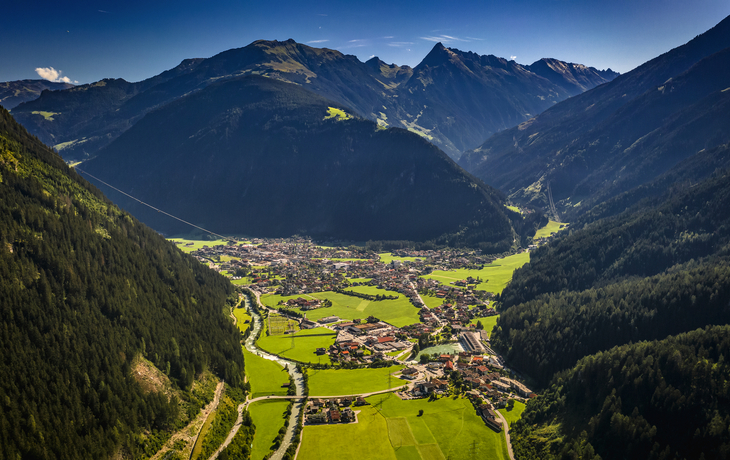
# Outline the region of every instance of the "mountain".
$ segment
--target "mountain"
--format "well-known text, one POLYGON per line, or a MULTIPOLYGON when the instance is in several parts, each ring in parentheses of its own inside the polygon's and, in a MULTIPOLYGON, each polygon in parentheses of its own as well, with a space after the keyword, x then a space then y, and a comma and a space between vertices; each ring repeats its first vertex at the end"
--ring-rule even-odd
POLYGON ((730 353, 730 326, 724 325, 697 330, 658 341, 629 344, 587 357, 572 368, 556 377, 549 389, 530 402, 521 419, 513 424, 510 431, 515 456, 525 460, 568 458, 595 459, 624 459, 628 458, 657 459, 683 458, 692 459, 724 459, 730 450, 730 438, 726 422, 730 416, 727 387, 730 371, 725 357, 730 353))
POLYGON ((172 428, 183 426, 213 397, 197 385, 198 376, 213 372, 233 386, 243 387, 243 358, 240 351, 240 334, 223 313, 230 300, 237 299, 229 282, 192 258, 107 200, 99 191, 66 166, 62 159, 15 122, 6 110, 0 108, 0 277, 0 418, 1 458, 73 459, 150 457, 170 436, 172 428), (140 372, 155 376, 160 388, 144 384, 140 372))
MULTIPOLYGON (((486 248, 500 252, 512 246, 513 225, 520 227, 522 219, 504 206, 501 194, 468 175, 436 147, 404 129, 385 129, 370 121, 350 117, 343 108, 297 85, 259 76, 246 76, 217 83, 152 112, 82 167, 87 172, 181 218, 220 233, 283 236, 298 234, 339 237, 355 240, 432 240, 480 243, 486 248)), ((180 223, 125 197, 110 193, 117 202, 156 229, 171 233, 186 230, 180 223)))
POLYGON ((245 47, 226 51, 207 59, 186 60, 174 69, 139 83, 108 79, 21 105, 13 112, 17 119, 43 141, 53 145, 68 159, 83 159, 93 156, 151 110, 222 80, 250 74, 261 75, 298 84, 341 105, 359 116, 388 126, 405 128, 418 133, 438 146, 453 158, 457 158, 463 150, 477 146, 490 134, 519 123, 560 101, 585 89, 608 81, 614 74, 591 70, 579 71, 579 66, 552 60, 556 69, 564 67, 563 77, 537 75, 524 66, 492 56, 481 56, 437 45, 417 68, 385 64, 375 57, 364 63, 354 56, 323 48, 313 48, 291 40, 271 41, 259 40, 245 47), (54 112, 53 121, 40 116, 38 112, 54 112))
POLYGON ((9 110, 14 108, 21 103, 37 99, 43 91, 48 90, 52 91, 68 89, 73 87, 74 85, 68 83, 58 82, 52 82, 45 80, 29 80, 24 80, 5 82, 0 82, 0 105, 9 110))
POLYGON ((572 220, 602 202, 654 179, 693 154, 730 142, 730 120, 726 115, 730 98, 730 52, 730 18, 726 18, 711 30, 680 46, 605 84, 562 102, 530 120, 493 136, 477 149, 467 153, 459 160, 462 166, 486 182, 506 192, 513 200, 547 207, 549 190, 565 219, 572 220))

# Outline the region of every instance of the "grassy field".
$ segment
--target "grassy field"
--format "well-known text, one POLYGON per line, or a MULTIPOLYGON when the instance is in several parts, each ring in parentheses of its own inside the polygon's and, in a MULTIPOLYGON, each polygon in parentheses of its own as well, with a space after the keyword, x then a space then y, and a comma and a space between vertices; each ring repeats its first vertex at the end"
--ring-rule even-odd
POLYGON ((534 237, 536 239, 549 236, 555 233, 566 226, 566 223, 560 223, 550 220, 547 225, 540 229, 538 229, 534 237))
POLYGON ((277 314, 271 313, 265 321, 270 335, 275 336, 280 335, 284 335, 286 331, 299 331, 299 326, 297 321, 282 316, 277 314))
POLYGON ((176 245, 184 252, 189 253, 200 249, 204 246, 212 247, 214 246, 227 245, 227 241, 222 239, 214 240, 190 240, 182 238, 168 238, 168 240, 176 243, 179 242, 181 243, 176 245), (194 243, 190 247, 185 245, 189 243, 194 243))
POLYGON ((520 212, 519 208, 515 206, 512 206, 506 205, 507 208, 515 212, 520 212))
POLYGON ((262 401, 251 404, 248 409, 256 428, 251 455, 251 460, 260 460, 270 452, 273 441, 278 434, 279 429, 283 427, 285 422, 283 415, 290 401, 280 400, 278 401, 262 401))
POLYGON ((213 410, 215 411, 210 412, 203 425, 200 432, 193 449, 190 458, 193 460, 199 459, 203 449, 203 442, 207 433, 210 429, 215 418, 217 410, 213 410))
POLYGON ((329 356, 325 355, 319 356, 315 354, 316 348, 327 348, 334 343, 337 334, 328 328, 317 328, 308 330, 302 330, 294 334, 261 336, 257 343, 260 348, 274 354, 297 361, 327 364, 331 364, 329 356))
POLYGON ((380 257, 380 262, 387 264, 391 263, 394 260, 398 260, 403 262, 406 261, 414 261, 418 258, 416 257, 403 257, 393 256, 392 253, 382 253, 378 254, 380 257))
POLYGON ((337 120, 346 120, 352 118, 352 116, 343 111, 343 110, 331 107, 328 107, 328 113, 324 118, 325 120, 329 119, 334 118, 337 120))
POLYGON ((481 321, 485 331, 487 331, 490 337, 493 329, 497 322, 498 315, 494 315, 496 316, 474 318, 470 321, 470 325, 471 324, 477 325, 477 321, 481 321))
POLYGON ((251 398, 269 395, 287 395, 287 389, 280 386, 283 384, 289 382, 289 376, 282 366, 273 361, 267 360, 251 353, 243 348, 245 363, 245 371, 251 385, 251 398))
POLYGON ((239 330, 243 333, 250 327, 252 319, 250 315, 247 313, 245 308, 236 308, 232 311, 237 320, 237 326, 239 330), (247 320, 250 323, 246 323, 247 320))
POLYGON ((393 366, 386 368, 374 368, 343 370, 335 370, 331 369, 321 370, 309 369, 309 393, 313 396, 327 396, 346 395, 366 393, 404 386, 406 382, 398 378, 391 378, 389 383, 388 375, 401 369, 405 366, 393 366))
POLYGON ((441 270, 436 270, 423 278, 435 279, 446 285, 450 285, 451 282, 465 279, 470 276, 474 278, 480 277, 484 282, 477 285, 477 290, 500 293, 511 279, 514 271, 518 268, 529 262, 529 252, 524 252, 497 260, 480 270, 474 270, 462 269, 445 271, 441 270))
MULTIPOLYGON (((418 309, 412 305, 405 296, 391 291, 379 290, 374 288, 359 286, 350 289, 370 293, 370 289, 374 289, 373 294, 398 295, 398 300, 372 301, 330 291, 303 295, 283 296, 269 294, 261 296, 262 304, 278 309, 277 304, 280 300, 286 301, 289 299, 298 297, 309 298, 329 299, 332 303, 331 307, 318 309, 304 312, 308 319, 315 321, 328 316, 337 316, 344 320, 364 319, 371 315, 397 327, 401 327, 419 322, 418 309)), ((294 311, 302 312, 300 309, 295 308, 294 311)))
POLYGON ((54 121, 54 117, 55 115, 59 115, 60 113, 44 111, 33 111, 32 114, 38 114, 42 116, 48 121, 54 121))
POLYGON ((348 278, 348 281, 351 283, 357 283, 355 282, 363 283, 367 283, 371 281, 371 278, 348 278))
POLYGON ((447 398, 428 403, 427 399, 403 401, 393 395, 378 395, 367 399, 373 405, 364 407, 358 416, 359 424, 334 426, 305 426, 299 458, 303 459, 326 458, 334 456, 351 457, 361 457, 363 452, 367 452, 369 458, 379 458, 403 460, 468 459, 479 458, 505 460, 509 459, 504 437, 487 428, 468 400, 447 398), (418 416, 419 409, 424 411, 423 417, 418 416))
POLYGON ((514 422, 520 419, 522 414, 526 406, 523 402, 515 401, 512 410, 508 410, 505 408, 499 409, 499 412, 504 416, 510 426, 514 422))

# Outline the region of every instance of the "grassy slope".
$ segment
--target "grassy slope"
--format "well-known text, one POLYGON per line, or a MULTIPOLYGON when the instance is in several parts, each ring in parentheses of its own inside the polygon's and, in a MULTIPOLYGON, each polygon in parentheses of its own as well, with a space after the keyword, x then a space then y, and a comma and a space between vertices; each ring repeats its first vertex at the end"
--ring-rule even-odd
POLYGON ((435 279, 446 285, 452 282, 465 279, 469 276, 475 278, 480 277, 484 282, 477 285, 477 289, 490 292, 501 293, 504 288, 511 279, 514 271, 529 262, 529 253, 524 252, 499 259, 480 270, 474 270, 462 269, 445 271, 441 270, 434 271, 429 275, 427 275, 423 278, 435 279))
POLYGON ((535 234, 534 239, 542 238, 543 237, 547 237, 555 233, 566 226, 566 223, 560 223, 550 220, 547 225, 539 229, 535 234))
POLYGON ((249 411, 256 429, 251 454, 251 460, 261 460, 270 452, 273 440, 277 437, 280 428, 284 426, 285 421, 283 415, 290 401, 281 400, 279 401, 263 401, 254 403, 249 406, 249 411))
POLYGON ((262 336, 257 343, 259 347, 271 353, 279 355, 283 357, 302 362, 311 362, 332 363, 327 355, 317 356, 315 353, 316 348, 327 348, 334 343, 336 333, 329 329, 323 328, 316 328, 309 330, 303 330, 294 334, 262 336))
POLYGON ((499 318, 499 314, 494 316, 486 317, 480 317, 472 319, 470 323, 475 325, 479 320, 483 324, 484 330, 488 332, 490 337, 493 329, 497 323, 497 319, 499 318))
POLYGON ((513 410, 508 410, 505 408, 499 409, 499 412, 504 416, 510 426, 514 422, 520 419, 522 414, 525 409, 526 405, 523 403, 515 400, 513 410))
POLYGON ((311 396, 328 396, 357 394, 378 391, 390 388, 396 388, 405 385, 405 381, 393 377, 389 387, 388 382, 388 374, 393 373, 405 366, 392 366, 388 368, 342 370, 309 370, 309 390, 311 396))

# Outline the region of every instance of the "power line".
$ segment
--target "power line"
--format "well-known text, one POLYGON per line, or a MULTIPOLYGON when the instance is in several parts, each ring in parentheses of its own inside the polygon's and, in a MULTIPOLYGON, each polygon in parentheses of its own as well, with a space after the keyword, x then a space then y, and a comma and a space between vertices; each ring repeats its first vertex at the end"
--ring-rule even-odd
POLYGON ((94 179, 112 189, 144 205, 158 212, 198 229, 210 234, 220 237, 222 239, 227 239, 228 237, 221 235, 184 220, 167 212, 149 204, 119 189, 104 181, 81 169, 77 166, 73 166, 74 169, 94 179))

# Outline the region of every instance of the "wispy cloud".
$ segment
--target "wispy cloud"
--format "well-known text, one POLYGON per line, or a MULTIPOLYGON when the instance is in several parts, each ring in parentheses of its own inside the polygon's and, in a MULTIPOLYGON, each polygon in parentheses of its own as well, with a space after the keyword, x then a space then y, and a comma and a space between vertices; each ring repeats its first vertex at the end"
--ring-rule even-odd
POLYGON ((435 36, 427 36, 419 37, 424 40, 435 42, 449 43, 454 42, 468 42, 471 40, 448 35, 439 35, 435 36))
POLYGON ((516 57, 518 56, 513 55, 511 57, 510 55, 510 60, 514 60, 512 61, 516 60, 516 57))
POLYGON ((61 76, 63 71, 57 70, 51 67, 44 68, 40 67, 35 69, 36 73, 42 78, 49 81, 54 82, 74 83, 78 83, 78 81, 72 81, 69 77, 65 76, 61 76))
POLYGON ((393 36, 387 36, 383 37, 383 39, 392 39, 395 37, 393 36))
POLYGON ((322 43, 330 41, 327 39, 321 39, 319 40, 311 40, 307 42, 308 44, 315 43, 322 43))
POLYGON ((99 9, 98 12, 103 13, 109 14, 108 13, 110 12, 103 10, 99 9))
POLYGON ((387 44, 389 45, 387 46, 396 47, 403 47, 414 44, 414 42, 392 42, 387 44))

